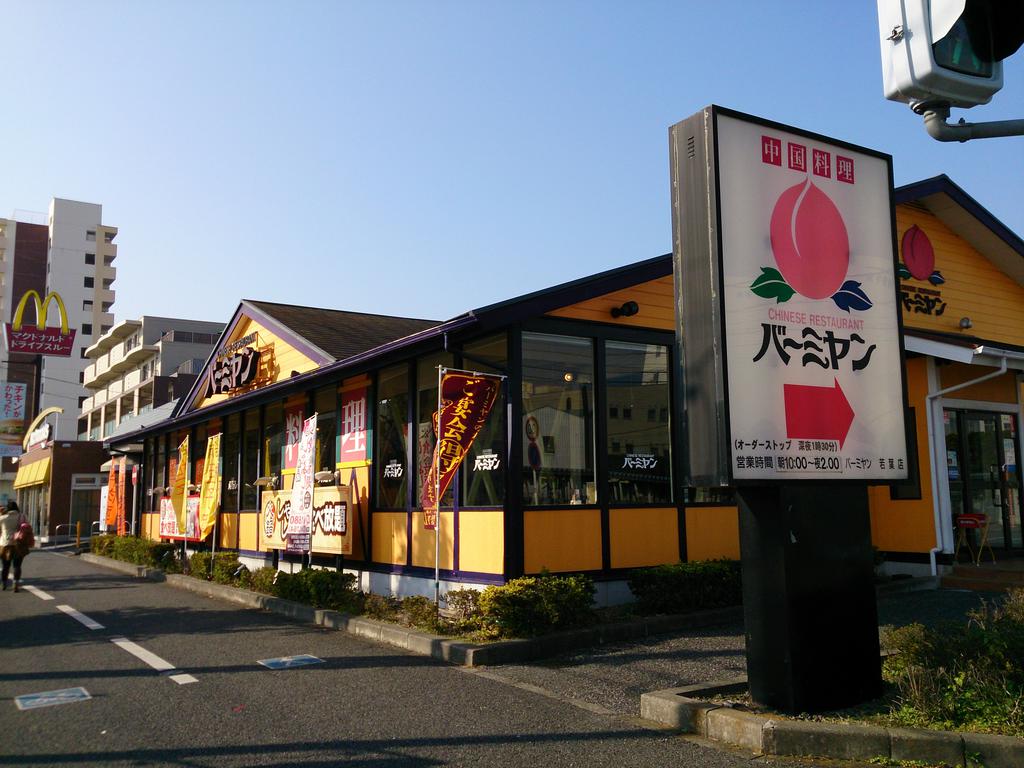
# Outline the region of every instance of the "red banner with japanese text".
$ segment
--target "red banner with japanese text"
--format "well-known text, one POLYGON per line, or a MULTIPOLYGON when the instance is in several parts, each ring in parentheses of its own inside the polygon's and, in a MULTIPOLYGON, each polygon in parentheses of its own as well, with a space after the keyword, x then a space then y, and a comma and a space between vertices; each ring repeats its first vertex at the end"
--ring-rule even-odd
POLYGON ((117 479, 117 514, 116 523, 118 536, 123 536, 127 535, 127 509, 126 490, 125 486, 127 481, 127 457, 122 456, 119 461, 119 469, 117 479))
POLYGON ((437 498, 443 498, 457 470, 467 455, 474 441, 484 425, 497 398, 500 387, 500 378, 486 375, 447 371, 443 374, 441 383, 440 414, 434 413, 434 420, 438 438, 434 448, 434 458, 421 490, 421 501, 424 512, 424 528, 435 529, 437 520, 437 498))

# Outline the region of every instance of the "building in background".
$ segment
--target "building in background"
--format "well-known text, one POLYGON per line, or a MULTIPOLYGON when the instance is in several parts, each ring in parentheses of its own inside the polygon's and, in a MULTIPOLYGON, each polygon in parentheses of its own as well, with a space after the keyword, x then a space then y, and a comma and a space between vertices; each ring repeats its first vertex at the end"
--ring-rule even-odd
MULTIPOLYGON (((54 198, 46 214, 16 211, 10 219, 0 219, 0 317, 6 324, 20 320, 25 327, 34 327, 40 306, 48 316, 50 326, 61 322, 51 294, 61 298, 68 327, 76 332, 70 356, 12 353, 6 346, 0 360, 0 382, 23 383, 26 390, 25 422, 29 422, 45 408, 60 407, 64 413, 56 418, 54 440, 76 440, 78 433, 77 414, 88 393, 84 386, 84 371, 89 362, 84 351, 113 326, 114 291, 117 228, 102 223, 102 205, 54 198)), ((0 497, 11 494, 15 467, 11 459, 4 457, 0 466, 0 497)))
POLYGON ((190 389, 198 373, 203 367, 224 327, 225 323, 151 316, 144 316, 137 320, 126 320, 111 328, 85 350, 87 366, 84 372, 84 385, 88 391, 79 411, 78 440, 101 440, 111 435, 122 422, 166 403, 190 389))

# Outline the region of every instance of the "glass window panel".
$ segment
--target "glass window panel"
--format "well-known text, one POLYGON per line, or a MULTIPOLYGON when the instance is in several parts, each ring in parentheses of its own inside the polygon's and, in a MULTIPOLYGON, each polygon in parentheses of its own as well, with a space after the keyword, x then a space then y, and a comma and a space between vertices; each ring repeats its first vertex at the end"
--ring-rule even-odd
MULTIPOLYGON (((284 438, 284 425, 283 404, 279 402, 265 406, 264 415, 263 446, 264 450, 263 465, 263 475, 270 477, 276 476, 280 479, 283 462, 284 438)), ((278 488, 282 487, 279 481, 278 488)))
MULTIPOLYGON (((419 360, 417 364, 417 410, 416 414, 417 432, 417 456, 414 507, 420 507, 420 490, 428 474, 432 460, 436 438, 433 422, 433 416, 437 410, 438 388, 437 389, 438 365, 452 367, 452 356, 448 354, 438 354, 419 360)), ((442 507, 452 507, 454 482, 446 492, 442 501, 442 507)))
POLYGON ((404 364, 383 371, 378 375, 376 420, 377 424, 376 445, 377 456, 375 475, 376 501, 379 508, 404 509, 406 505, 406 491, 409 473, 407 465, 408 418, 408 369, 404 364))
POLYGON ((612 504, 649 503, 672 503, 671 446, 670 422, 658 420, 659 413, 669 410, 670 392, 667 346, 609 341, 605 345, 606 387, 609 417, 607 422, 609 499, 612 504), (644 413, 644 419, 611 419, 613 410, 625 414, 644 413))
POLYGON ((336 463, 337 435, 337 390, 334 386, 318 390, 315 396, 315 409, 317 413, 317 438, 315 471, 334 471, 336 463))
MULTIPOLYGON (((504 389, 508 384, 507 380, 502 380, 502 389, 485 424, 472 446, 461 471, 463 494, 459 504, 466 507, 501 506, 504 501, 505 491, 504 482, 506 469, 505 402, 504 389)), ((505 333, 464 345, 464 367, 483 373, 504 373, 507 369, 507 339, 505 333)))
POLYGON ((226 428, 222 437, 222 507, 225 512, 234 512, 238 510, 239 493, 237 484, 241 442, 239 414, 233 414, 226 419, 226 428))
POLYGON ((596 490, 593 403, 594 380, 593 365, 593 342, 589 339, 530 333, 523 333, 523 416, 522 433, 524 464, 522 468, 524 504, 536 505, 596 504, 596 490))
POLYGON ((246 510, 253 510, 258 509, 258 490, 253 484, 259 476, 259 460, 260 438, 259 430, 260 418, 258 408, 246 412, 244 419, 243 446, 243 461, 242 508, 246 510))

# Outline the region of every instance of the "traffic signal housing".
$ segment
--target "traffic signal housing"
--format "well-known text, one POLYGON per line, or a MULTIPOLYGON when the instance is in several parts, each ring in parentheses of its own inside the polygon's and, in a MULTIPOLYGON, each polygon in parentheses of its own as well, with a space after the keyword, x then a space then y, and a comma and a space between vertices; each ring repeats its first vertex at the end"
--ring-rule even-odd
POLYGON ((1024 39, 1024 4, 1015 0, 877 0, 884 90, 887 99, 908 103, 916 112, 935 105, 966 108, 988 103, 1003 84, 1002 60, 1017 51, 1024 39))

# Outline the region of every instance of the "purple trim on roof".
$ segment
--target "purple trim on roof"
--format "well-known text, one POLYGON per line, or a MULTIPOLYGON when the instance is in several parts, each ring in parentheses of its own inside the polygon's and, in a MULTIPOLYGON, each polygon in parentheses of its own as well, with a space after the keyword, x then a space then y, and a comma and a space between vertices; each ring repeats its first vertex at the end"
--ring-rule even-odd
POLYGON ((899 187, 894 190, 894 199, 896 204, 915 202, 934 194, 945 194, 1024 258, 1024 241, 948 177, 943 174, 935 177, 899 187))

